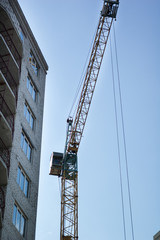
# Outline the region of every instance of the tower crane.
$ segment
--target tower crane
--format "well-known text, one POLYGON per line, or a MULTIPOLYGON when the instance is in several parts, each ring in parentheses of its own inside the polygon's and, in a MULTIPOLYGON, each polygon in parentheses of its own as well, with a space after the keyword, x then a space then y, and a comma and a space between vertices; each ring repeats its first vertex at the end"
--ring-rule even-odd
POLYGON ((81 140, 87 117, 94 92, 103 57, 108 39, 113 20, 116 19, 117 12, 119 4, 119 0, 104 0, 102 9, 93 45, 82 89, 76 113, 75 118, 69 117, 67 120, 67 133, 65 146, 64 153, 53 152, 51 156, 50 165, 50 175, 53 175, 61 177, 61 221, 60 236, 60 240, 78 240, 78 172, 77 155, 81 140))

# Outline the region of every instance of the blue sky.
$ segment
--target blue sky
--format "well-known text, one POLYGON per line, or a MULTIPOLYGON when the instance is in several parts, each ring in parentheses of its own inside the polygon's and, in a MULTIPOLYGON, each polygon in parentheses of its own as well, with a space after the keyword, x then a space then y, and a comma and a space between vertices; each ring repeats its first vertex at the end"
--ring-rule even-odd
MULTIPOLYGON (((160 194, 159 190, 160 176, 159 172, 160 166, 160 85, 159 77, 160 73, 160 17, 159 13, 160 1, 131 1, 122 0, 120 5, 115 25, 123 105, 130 182, 135 240, 140 239, 150 240, 160 229, 160 194)), ((43 129, 39 194, 36 240, 58 240, 60 233, 60 179, 49 175, 49 161, 52 151, 63 152, 65 142, 66 122, 86 59, 98 22, 103 1, 89 0, 70 0, 66 1, 50 0, 42 1, 18 0, 49 66, 46 82, 45 103, 43 129)), ((117 148, 113 96, 110 53, 110 45, 108 44, 104 57, 86 125, 78 155, 79 167, 79 239, 124 239, 123 230, 117 148)), ((124 152, 122 141, 122 132, 119 116, 122 170, 124 194, 127 240, 132 239, 129 212, 124 152)), ((111 33, 113 40, 113 31, 111 33)))

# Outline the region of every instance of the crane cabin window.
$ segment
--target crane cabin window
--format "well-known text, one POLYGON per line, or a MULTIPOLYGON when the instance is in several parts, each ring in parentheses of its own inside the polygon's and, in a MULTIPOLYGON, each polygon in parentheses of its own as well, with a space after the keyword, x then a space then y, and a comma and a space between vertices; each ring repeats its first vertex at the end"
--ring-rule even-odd
POLYGON ((33 70, 36 75, 37 77, 38 75, 39 66, 35 57, 32 51, 30 51, 29 62, 33 70))

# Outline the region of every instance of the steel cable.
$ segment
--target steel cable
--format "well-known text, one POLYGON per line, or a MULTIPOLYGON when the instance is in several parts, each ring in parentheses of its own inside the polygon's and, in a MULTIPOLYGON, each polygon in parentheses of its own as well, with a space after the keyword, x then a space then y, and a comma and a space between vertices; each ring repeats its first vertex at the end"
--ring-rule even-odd
POLYGON ((125 158, 126 167, 127 179, 128 193, 129 201, 130 215, 131 223, 132 235, 132 239, 134 240, 134 231, 133 224, 132 207, 131 201, 130 184, 129 177, 128 160, 127 152, 126 141, 126 137, 124 123, 123 109, 122 98, 121 90, 120 77, 119 70, 118 57, 117 50, 116 37, 114 23, 113 24, 114 40, 115 49, 116 57, 117 72, 118 80, 118 86, 120 102, 120 107, 122 123, 123 139, 124 144, 125 158))
MULTIPOLYGON (((78 104, 78 100, 77 102, 78 96, 80 94, 80 90, 82 86, 83 81, 85 76, 85 71, 88 59, 89 59, 90 53, 92 48, 96 33, 97 27, 93 36, 92 41, 90 45, 90 46, 86 59, 82 72, 77 88, 71 107, 68 117, 70 117, 73 110, 73 108, 75 108, 73 114, 73 119, 75 114, 78 104)), ((80 96, 79 97, 80 99, 80 96)))
POLYGON ((117 103, 116 97, 115 80, 114 76, 113 63, 112 49, 111 38, 111 34, 110 36, 110 44, 111 60, 112 76, 113 88, 114 104, 115 113, 116 127, 117 146, 118 150, 118 156, 119 168, 120 180, 121 196, 122 212, 123 219, 123 223, 124 239, 126 240, 126 230, 125 217, 124 200, 123 195, 123 191, 122 174, 121 162, 120 151, 120 144, 119 135, 118 120, 117 103))

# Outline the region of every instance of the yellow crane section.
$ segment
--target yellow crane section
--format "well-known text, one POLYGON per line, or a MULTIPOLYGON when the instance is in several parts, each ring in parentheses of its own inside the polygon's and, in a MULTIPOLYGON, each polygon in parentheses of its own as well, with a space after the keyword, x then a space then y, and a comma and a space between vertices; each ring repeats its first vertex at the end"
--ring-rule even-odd
POLYGON ((81 140, 86 121, 96 84, 102 61, 109 35, 113 20, 116 16, 119 4, 119 0, 104 0, 103 6, 100 17, 89 61, 81 93, 80 99, 78 105, 77 110, 74 121, 70 116, 67 120, 68 126, 64 154, 55 152, 53 152, 51 156, 50 175, 55 175, 61 177, 61 221, 60 240, 78 240, 78 177, 77 158, 77 154, 81 140))

